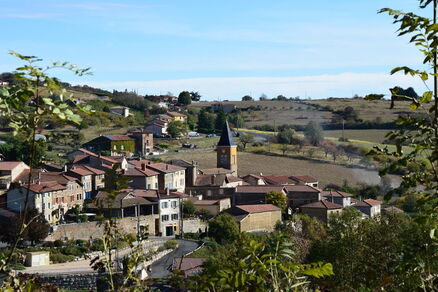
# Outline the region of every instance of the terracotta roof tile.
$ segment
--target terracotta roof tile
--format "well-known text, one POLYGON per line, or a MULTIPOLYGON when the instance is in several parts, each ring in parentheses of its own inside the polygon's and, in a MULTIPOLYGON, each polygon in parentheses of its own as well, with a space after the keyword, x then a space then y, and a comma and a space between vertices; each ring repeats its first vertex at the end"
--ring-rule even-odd
POLYGON ((328 201, 322 200, 320 201, 311 203, 303 205, 299 208, 307 208, 324 209, 341 209, 344 207, 342 206, 328 201))
POLYGON ((311 176, 305 175, 301 176, 290 176, 290 178, 298 182, 303 182, 308 183, 317 182, 319 181, 315 178, 311 176))
POLYGON ((352 197, 353 195, 348 193, 335 190, 333 190, 328 191, 322 191, 321 194, 322 196, 327 197, 340 197, 344 198, 348 197, 352 197))
POLYGON ((270 204, 257 204, 253 205, 236 205, 235 207, 240 209, 247 213, 258 213, 265 212, 278 211, 282 210, 278 207, 274 205, 270 204))
POLYGON ((256 186, 248 185, 246 186, 237 186, 235 192, 238 193, 244 194, 245 193, 259 193, 264 194, 272 191, 283 192, 285 188, 284 186, 268 185, 258 185, 256 186))
POLYGON ((287 176, 282 176, 268 175, 264 175, 263 178, 267 183, 276 185, 277 184, 293 184, 296 182, 287 176))
POLYGON ((19 161, 0 161, 0 170, 4 171, 8 171, 12 170, 23 162, 19 161))
POLYGON ((317 188, 311 186, 305 185, 289 185, 284 187, 287 192, 321 192, 321 190, 317 188))

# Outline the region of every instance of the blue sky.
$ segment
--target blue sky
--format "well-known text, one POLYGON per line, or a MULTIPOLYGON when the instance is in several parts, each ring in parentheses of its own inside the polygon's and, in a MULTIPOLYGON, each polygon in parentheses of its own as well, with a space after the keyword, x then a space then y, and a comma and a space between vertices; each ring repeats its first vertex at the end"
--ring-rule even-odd
POLYGON ((177 93, 183 90, 199 91, 205 99, 240 99, 245 93, 257 97, 264 93, 271 97, 279 95, 319 98, 334 96, 350 97, 354 94, 387 93, 387 88, 397 85, 414 87, 420 92, 425 89, 414 79, 402 76, 389 76, 388 72, 395 66, 420 64, 421 57, 405 38, 396 38, 394 25, 387 15, 377 14, 378 8, 389 7, 411 11, 416 9, 417 0, 341 0, 285 1, 273 0, 171 1, 123 0, 101 1, 63 0, 1 0, 0 25, 3 29, 0 45, 0 71, 12 71, 19 63, 7 54, 8 50, 39 56, 49 61, 67 60, 84 67, 92 67, 93 76, 78 78, 62 72, 55 72, 64 80, 73 83, 88 84, 108 89, 132 89, 144 94, 177 93))

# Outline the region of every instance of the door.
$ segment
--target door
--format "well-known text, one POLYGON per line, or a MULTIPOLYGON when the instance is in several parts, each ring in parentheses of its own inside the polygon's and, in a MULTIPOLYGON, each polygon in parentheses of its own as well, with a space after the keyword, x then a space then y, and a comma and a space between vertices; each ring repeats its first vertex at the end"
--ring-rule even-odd
POLYGON ((166 226, 166 236, 172 236, 174 234, 173 231, 173 227, 171 226, 166 226))

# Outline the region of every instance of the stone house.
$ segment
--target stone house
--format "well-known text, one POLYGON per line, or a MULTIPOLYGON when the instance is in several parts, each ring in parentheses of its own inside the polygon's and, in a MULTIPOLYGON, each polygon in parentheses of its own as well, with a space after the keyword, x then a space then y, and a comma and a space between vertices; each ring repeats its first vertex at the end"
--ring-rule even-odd
POLYGON ((247 175, 242 177, 243 181, 250 185, 266 185, 266 183, 262 176, 258 175, 250 174, 247 175))
POLYGON ((288 202, 288 206, 294 210, 299 207, 306 204, 319 201, 322 199, 321 194, 321 190, 317 189, 317 188, 306 185, 289 185, 284 187, 287 194, 288 202))
POLYGON ((381 206, 382 202, 377 200, 371 199, 366 199, 362 201, 356 201, 353 205, 354 207, 366 215, 370 217, 372 217, 377 216, 381 214, 381 206))
POLYGON ((158 189, 158 178, 159 172, 146 168, 146 163, 150 163, 143 161, 130 161, 130 164, 134 164, 133 166, 129 166, 127 170, 124 172, 124 176, 129 177, 131 181, 128 183, 132 188, 137 189, 142 189, 146 190, 153 189, 158 189))
POLYGON ((195 207, 196 210, 199 211, 203 209, 208 211, 212 216, 216 216, 217 215, 223 211, 229 209, 231 206, 231 202, 230 198, 221 198, 223 199, 211 200, 194 200, 193 203, 195 207))
POLYGON ((341 205, 330 202, 328 201, 322 200, 320 201, 311 203, 300 206, 300 209, 301 213, 306 214, 312 217, 314 217, 324 222, 328 222, 329 217, 334 214, 336 214, 342 212, 343 207, 341 205))
POLYGON ((315 178, 311 176, 305 175, 301 176, 290 176, 291 179, 295 181, 296 184, 300 184, 307 185, 313 187, 318 188, 318 180, 315 178))
POLYGON ((281 209, 271 204, 259 204, 255 205, 240 205, 232 207, 224 212, 231 214, 238 223, 241 232, 272 232, 274 229, 277 222, 281 222, 281 209))
POLYGON ((266 204, 266 194, 273 191, 282 193, 286 196, 286 192, 284 186, 270 185, 257 185, 255 186, 247 185, 236 186, 233 196, 232 205, 245 205, 262 204, 266 204))
POLYGON ((153 133, 150 131, 146 129, 137 129, 129 131, 129 136, 135 139, 135 152, 141 155, 141 156, 145 156, 152 152, 153 152, 154 143, 153 140, 153 133))
POLYGON ((62 196, 62 194, 67 187, 56 182, 42 182, 42 183, 26 185, 10 190, 7 194, 7 209, 17 212, 23 212, 24 210, 27 191, 29 188, 29 193, 28 210, 35 209, 44 216, 47 221, 51 224, 56 224, 59 220, 59 216, 56 216, 58 209, 53 203, 55 197, 62 196))
POLYGON ((93 191, 93 180, 93 176, 95 176, 94 172, 87 168, 82 166, 72 165, 67 171, 67 175, 68 175, 77 179, 81 182, 83 188, 84 194, 84 198, 87 199, 91 199, 93 191))
POLYGON ((323 198, 327 201, 328 201, 344 206, 342 207, 347 207, 352 205, 351 198, 354 195, 345 192, 334 190, 331 190, 327 191, 322 191, 321 194, 323 198))
POLYGON ((172 189, 171 190, 175 189, 180 192, 185 192, 185 168, 178 166, 165 163, 149 163, 145 165, 147 169, 154 171, 158 173, 158 190, 172 189))
POLYGON ((171 117, 173 121, 179 121, 185 123, 187 122, 187 116, 184 114, 177 112, 167 112, 167 115, 171 117))
POLYGON ((23 162, 19 161, 0 161, 0 189, 9 189, 11 183, 17 180, 17 179, 25 170, 29 170, 29 166, 23 162))
POLYGON ((212 199, 218 199, 226 197, 231 198, 235 188, 244 184, 243 180, 233 175, 229 174, 197 174, 195 182, 193 186, 187 186, 186 191, 192 195, 201 195, 205 198, 212 199))
POLYGON ((159 119, 155 119, 145 128, 148 130, 152 132, 154 136, 159 137, 166 137, 168 134, 167 130, 168 126, 168 121, 159 119))
POLYGON ((123 155, 127 157, 130 157, 134 155, 136 149, 135 145, 136 140, 130 136, 126 135, 110 135, 104 136, 97 137, 88 142, 82 145, 87 150, 97 153, 101 153, 103 151, 109 152, 111 156, 118 156, 123 155))

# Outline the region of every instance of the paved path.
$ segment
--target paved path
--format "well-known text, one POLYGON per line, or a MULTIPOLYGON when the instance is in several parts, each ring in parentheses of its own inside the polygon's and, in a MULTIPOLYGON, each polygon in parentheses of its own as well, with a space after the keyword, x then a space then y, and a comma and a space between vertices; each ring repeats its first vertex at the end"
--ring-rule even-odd
POLYGON ((167 277, 170 273, 171 268, 174 258, 181 257, 188 253, 193 251, 200 246, 200 243, 192 241, 184 240, 178 240, 178 246, 176 250, 156 261, 151 265, 150 277, 155 279, 158 278, 163 278, 167 277))
MULTIPOLYGON (((36 273, 43 274, 51 274, 74 273, 90 273, 94 272, 90 265, 91 259, 87 259, 78 261, 49 265, 45 266, 29 267, 22 271, 18 271, 23 273, 36 274, 36 273)), ((144 243, 144 249, 156 248, 163 244, 167 239, 152 239, 151 241, 144 243)), ((122 258, 131 252, 130 248, 118 251, 118 259, 122 258)), ((113 255, 115 255, 115 251, 113 251, 113 255)))

